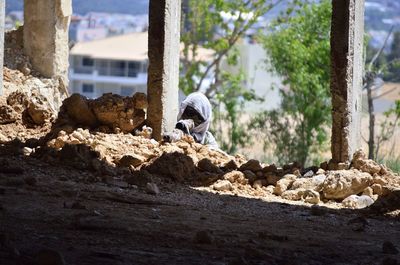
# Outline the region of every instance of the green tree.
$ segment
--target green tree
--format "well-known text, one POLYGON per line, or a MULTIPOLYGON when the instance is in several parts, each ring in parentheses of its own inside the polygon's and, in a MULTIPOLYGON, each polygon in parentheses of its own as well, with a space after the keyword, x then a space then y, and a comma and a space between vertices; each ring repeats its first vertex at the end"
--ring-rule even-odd
POLYGON ((398 31, 397 31, 393 33, 393 38, 391 48, 389 53, 387 56, 387 72, 385 76, 385 80, 393 82, 399 82, 400 80, 400 32, 398 31))
POLYGON ((214 125, 220 126, 212 126, 216 132, 216 136, 224 149, 229 152, 235 152, 237 147, 246 143, 248 135, 239 122, 245 101, 259 100, 253 90, 244 87, 245 76, 241 73, 235 75, 220 68, 225 61, 229 65, 237 65, 239 53, 235 45, 240 39, 245 37, 246 33, 258 20, 262 16, 282 1, 280 0, 232 0, 228 1, 222 0, 184 0, 183 3, 181 40, 183 44, 183 55, 180 68, 180 87, 186 94, 201 90, 210 100, 214 107, 214 125), (201 55, 203 48, 213 50, 213 55, 206 61, 201 55), (210 85, 205 85, 207 79, 212 80, 210 85), (230 137, 225 137, 227 132, 230 137))
POLYGON ((306 3, 301 7, 294 10, 292 15, 277 21, 272 32, 262 38, 263 45, 270 59, 268 63, 272 66, 272 70, 282 77, 284 87, 280 88, 282 100, 280 109, 263 112, 251 122, 251 128, 261 129, 265 133, 264 142, 266 149, 273 142, 275 146, 275 154, 280 162, 298 161, 303 164, 316 161, 310 161, 311 154, 317 155, 327 141, 327 129, 331 122, 331 108, 329 84, 330 74, 330 31, 331 1, 323 0, 318 3, 306 3))

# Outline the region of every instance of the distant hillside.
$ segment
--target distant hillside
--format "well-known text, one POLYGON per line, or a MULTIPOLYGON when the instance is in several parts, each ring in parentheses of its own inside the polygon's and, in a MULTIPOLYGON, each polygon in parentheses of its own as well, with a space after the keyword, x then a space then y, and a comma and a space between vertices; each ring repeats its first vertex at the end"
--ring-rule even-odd
MULTIPOLYGON (((91 11, 96 12, 121 13, 132 14, 139 14, 148 13, 148 6, 149 0, 73 0, 74 13, 80 14, 84 14, 91 11)), ((6 0, 6 12, 17 10, 23 10, 23 0, 6 0)))

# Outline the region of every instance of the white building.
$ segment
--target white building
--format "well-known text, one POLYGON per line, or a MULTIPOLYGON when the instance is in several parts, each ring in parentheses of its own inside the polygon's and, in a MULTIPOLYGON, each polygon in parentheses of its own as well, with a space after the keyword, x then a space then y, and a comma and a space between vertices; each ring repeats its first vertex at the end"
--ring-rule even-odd
MULTIPOLYGON (((69 88, 71 93, 78 93, 90 98, 95 98, 100 96, 104 93, 111 93, 129 96, 137 92, 142 92, 146 93, 147 89, 148 43, 148 32, 141 32, 139 33, 133 33, 111 37, 104 39, 78 43, 70 50, 69 88)), ((207 60, 213 56, 213 51, 199 47, 199 51, 195 58, 198 60, 207 60)))

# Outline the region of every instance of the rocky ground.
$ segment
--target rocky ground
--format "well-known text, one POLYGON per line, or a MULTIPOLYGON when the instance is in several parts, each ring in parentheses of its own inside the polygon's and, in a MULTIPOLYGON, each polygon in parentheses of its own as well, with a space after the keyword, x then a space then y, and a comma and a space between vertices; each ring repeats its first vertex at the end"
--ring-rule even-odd
POLYGON ((48 93, 61 85, 57 80, 41 78, 28 69, 5 68, 5 93, 0 100, 0 264, 262 264, 397 264, 400 260, 400 177, 384 166, 366 158, 362 151, 356 153, 351 164, 336 164, 328 161, 314 167, 304 168, 296 163, 280 166, 262 163, 239 155, 232 156, 196 143, 189 136, 171 144, 151 140, 151 128, 145 127, 146 97, 141 93, 129 98, 108 94, 96 100, 89 100, 77 95, 58 101, 48 93))

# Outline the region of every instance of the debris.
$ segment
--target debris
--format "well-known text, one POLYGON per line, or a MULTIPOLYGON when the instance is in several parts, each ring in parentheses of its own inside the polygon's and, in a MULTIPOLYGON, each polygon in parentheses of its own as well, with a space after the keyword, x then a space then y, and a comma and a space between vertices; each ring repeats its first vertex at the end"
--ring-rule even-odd
POLYGON ((160 191, 158 187, 155 183, 147 183, 146 186, 146 191, 148 194, 157 195, 161 192, 160 191))
POLYGON ((306 202, 312 204, 316 204, 320 203, 320 195, 317 191, 311 190, 305 190, 302 195, 301 198, 306 202))
POLYGON ((251 159, 247 161, 247 162, 240 166, 239 170, 242 171, 249 170, 254 172, 261 171, 262 169, 262 167, 259 161, 254 159, 251 159))
POLYGON ((343 206, 348 207, 346 208, 358 209, 365 208, 373 204, 374 202, 374 201, 371 197, 364 195, 359 196, 357 195, 350 195, 342 201, 343 206))
POLYGON ((327 176, 322 186, 322 190, 325 198, 330 199, 343 199, 351 195, 360 193, 367 187, 371 184, 372 180, 372 176, 368 173, 360 172, 357 170, 339 170, 335 171, 331 171, 327 173, 327 176))
POLYGON ((231 182, 227 180, 218 180, 217 182, 213 184, 213 189, 219 191, 227 191, 232 190, 233 187, 232 186, 231 182))
POLYGON ((381 166, 377 163, 374 161, 370 159, 366 159, 366 155, 364 154, 362 150, 359 150, 354 153, 352 163, 353 167, 363 172, 365 172, 369 173, 373 175, 380 172, 381 170, 381 166))

